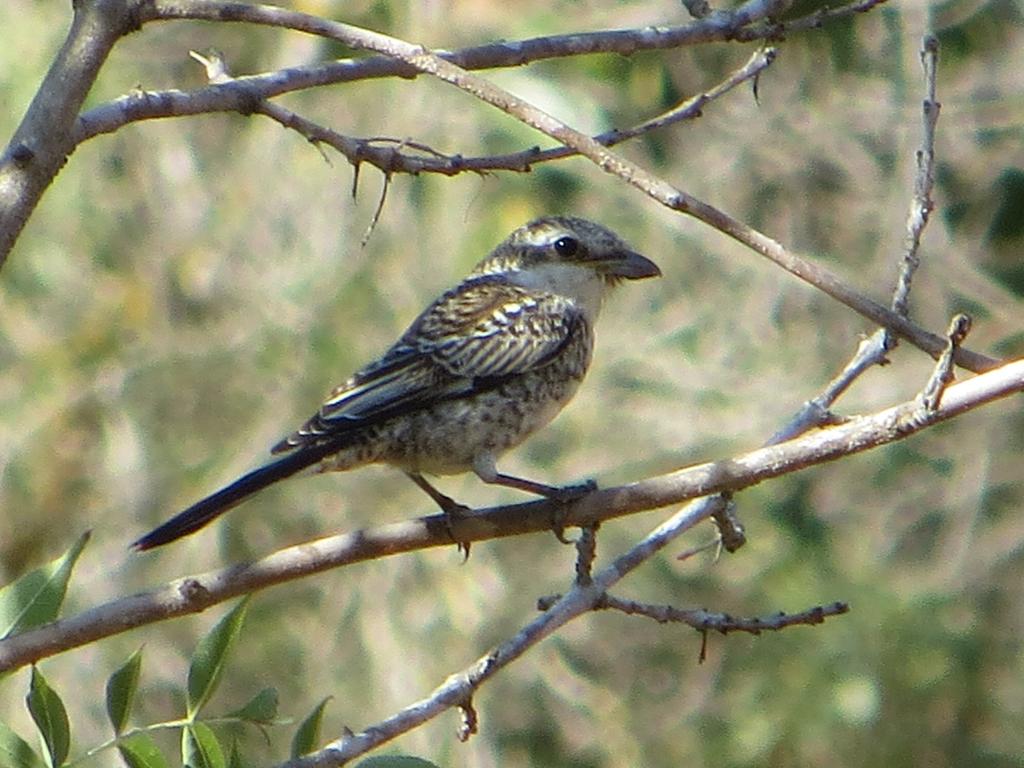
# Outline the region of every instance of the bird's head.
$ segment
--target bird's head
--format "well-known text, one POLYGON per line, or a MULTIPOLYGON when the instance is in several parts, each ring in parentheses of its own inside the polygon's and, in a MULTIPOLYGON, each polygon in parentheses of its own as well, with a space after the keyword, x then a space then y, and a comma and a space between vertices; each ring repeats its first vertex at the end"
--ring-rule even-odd
POLYGON ((661 272, 654 262, 634 251, 618 236, 607 228, 585 219, 573 217, 551 216, 536 219, 518 228, 473 270, 474 275, 500 275, 512 282, 526 288, 544 290, 571 298, 590 314, 597 314, 606 289, 622 281, 660 276, 661 272))

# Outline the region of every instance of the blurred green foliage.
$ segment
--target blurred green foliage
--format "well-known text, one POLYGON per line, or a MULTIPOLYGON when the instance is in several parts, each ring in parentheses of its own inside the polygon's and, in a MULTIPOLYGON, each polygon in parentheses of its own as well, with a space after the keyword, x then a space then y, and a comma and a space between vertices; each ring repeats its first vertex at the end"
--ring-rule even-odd
MULTIPOLYGON (((383 181, 365 167, 354 197, 348 163, 259 117, 215 115, 134 125, 81 146, 43 200, 0 276, 0 574, 4 581, 58 555, 87 528, 94 532, 69 589, 69 611, 323 534, 427 513, 423 495, 392 471, 377 469, 290 482, 269 490, 189 541, 145 557, 127 553, 127 543, 169 514, 264 459, 269 446, 313 410, 331 386, 386 347, 429 299, 454 282, 513 227, 542 212, 574 212, 605 222, 662 265, 662 280, 624 287, 604 311, 594 367, 576 400, 556 422, 503 462, 507 470, 553 481, 625 481, 755 447, 833 375, 870 328, 864 321, 708 229, 662 210, 584 161, 571 159, 523 173, 393 179, 380 223, 361 247, 383 181)), ((1024 588, 1021 405, 1011 399, 900 444, 763 485, 737 497, 751 542, 736 555, 677 563, 671 551, 623 584, 624 597, 751 616, 847 599, 854 611, 814 629, 710 639, 708 661, 697 664, 700 637, 694 631, 607 613, 583 618, 498 677, 477 698, 482 732, 464 746, 455 740, 456 714, 403 738, 399 748, 440 765, 563 766, 1011 766, 1024 754, 1024 588)), ((937 200, 912 298, 914 319, 936 330, 965 305, 979 318, 969 344, 1012 357, 1021 355, 1021 181, 1024 111, 1019 65, 1024 35, 1018 3, 953 1, 888 7, 787 38, 754 95, 745 87, 706 107, 702 118, 621 147, 625 154, 797 250, 807 251, 883 302, 894 281, 920 136, 920 41, 929 24, 941 41, 937 200)), ((572 575, 572 552, 547 535, 477 545, 465 566, 454 550, 377 561, 275 588, 251 601, 246 630, 260 640, 239 643, 217 693, 225 712, 240 708, 264 687, 279 691, 279 713, 298 722, 331 695, 321 726, 324 739, 374 722, 426 693, 533 617, 536 597, 563 590, 572 575)), ((487 73, 495 81, 589 132, 630 125, 712 85, 746 60, 753 46, 717 44, 629 57, 594 56, 487 73)), ((286 97, 283 103, 345 134, 416 139, 446 153, 474 156, 549 143, 446 85, 421 79, 359 83, 286 97)), ((296 0, 291 6, 442 48, 570 31, 683 23, 679 4, 588 2, 441 3, 296 0)), ((196 88, 204 81, 188 50, 216 47, 239 75, 350 54, 325 42, 276 30, 178 23, 148 27, 118 45, 88 101, 96 105, 136 88, 196 88)), ((215 618, 199 616, 139 630, 46 661, 47 680, 62 692, 79 745, 107 738, 106 713, 92 692, 144 641, 147 667, 134 706, 144 722, 173 718, 185 708, 180 689, 189 655, 215 618)), ((10 136, 68 27, 67 2, 0 2, 0 134, 10 136)), ((886 368, 865 375, 838 407, 844 413, 864 412, 915 396, 931 362, 904 344, 886 368)), ((0 681, 0 721, 28 735, 27 671, 0 681)), ((664 517, 653 512, 602 527, 598 555, 612 557, 664 517)), ((470 504, 515 499, 468 478, 451 478, 442 487, 470 504)), ((242 731, 242 751, 284 760, 290 745, 242 731)))

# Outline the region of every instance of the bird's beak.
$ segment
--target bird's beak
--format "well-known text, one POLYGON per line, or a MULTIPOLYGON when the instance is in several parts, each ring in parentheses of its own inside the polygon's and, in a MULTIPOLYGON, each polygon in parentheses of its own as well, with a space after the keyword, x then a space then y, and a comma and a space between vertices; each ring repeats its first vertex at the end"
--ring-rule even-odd
POLYGON ((612 258, 603 261, 600 268, 602 272, 610 277, 629 279, 640 279, 661 276, 661 271, 655 263, 641 254, 631 251, 621 251, 612 258))

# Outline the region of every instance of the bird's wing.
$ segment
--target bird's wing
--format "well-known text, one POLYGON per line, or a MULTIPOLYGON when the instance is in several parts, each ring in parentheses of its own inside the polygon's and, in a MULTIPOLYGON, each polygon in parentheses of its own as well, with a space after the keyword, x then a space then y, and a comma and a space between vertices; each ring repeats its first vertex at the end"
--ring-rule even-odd
POLYGON ((562 348, 583 321, 582 315, 570 300, 554 294, 532 291, 495 280, 481 280, 443 297, 423 315, 406 335, 419 340, 420 350, 455 378, 484 379, 522 374, 547 364, 562 348))
POLYGON ((446 293, 425 310, 400 339, 382 358, 367 366, 333 391, 314 417, 273 449, 275 453, 351 431, 438 401, 465 396, 497 386, 506 377, 519 375, 547 364, 586 322, 571 300, 552 294, 529 291, 493 278, 481 278, 446 293))

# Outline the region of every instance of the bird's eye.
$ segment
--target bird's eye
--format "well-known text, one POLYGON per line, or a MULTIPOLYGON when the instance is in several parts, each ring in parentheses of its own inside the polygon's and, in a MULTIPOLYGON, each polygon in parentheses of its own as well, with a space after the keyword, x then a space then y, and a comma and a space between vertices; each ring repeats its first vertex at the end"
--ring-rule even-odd
POLYGON ((576 255, 579 249, 579 242, 574 237, 564 236, 554 242, 554 247, 557 253, 564 257, 570 257, 576 255))

